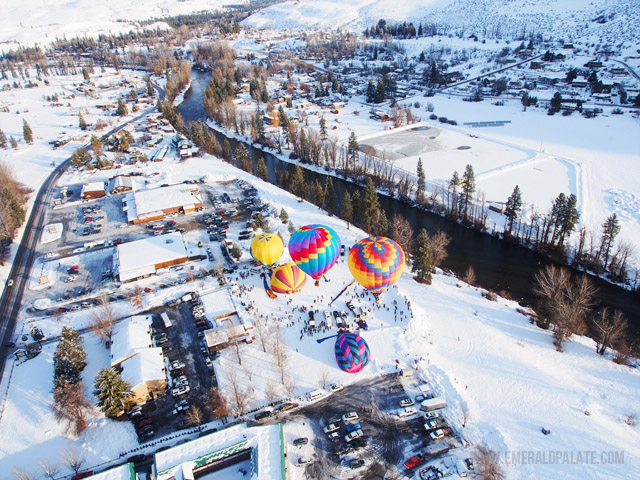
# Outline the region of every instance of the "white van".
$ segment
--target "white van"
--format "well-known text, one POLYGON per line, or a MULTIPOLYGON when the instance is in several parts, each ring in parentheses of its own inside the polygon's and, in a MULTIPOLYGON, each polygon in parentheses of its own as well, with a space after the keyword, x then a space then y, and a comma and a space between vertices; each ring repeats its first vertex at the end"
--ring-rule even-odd
POLYGON ((324 397, 327 395, 327 392, 323 390, 316 390, 311 392, 310 392, 308 396, 309 401, 313 401, 324 397))
POLYGON ((161 312, 161 318, 163 321, 165 328, 170 328, 172 325, 172 323, 170 319, 167 314, 168 313, 163 312, 162 314, 161 312))

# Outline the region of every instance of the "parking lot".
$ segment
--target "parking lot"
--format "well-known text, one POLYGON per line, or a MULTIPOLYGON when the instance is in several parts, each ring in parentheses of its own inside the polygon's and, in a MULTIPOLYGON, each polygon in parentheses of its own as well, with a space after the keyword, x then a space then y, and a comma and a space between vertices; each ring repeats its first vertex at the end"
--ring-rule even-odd
MULTIPOLYGON (((313 462, 305 467, 310 478, 331 478, 331 474, 339 478, 384 478, 385 474, 393 471, 406 460, 404 452, 423 453, 430 448, 434 451, 446 452, 450 447, 460 446, 458 441, 451 434, 438 441, 432 440, 424 424, 430 420, 436 422, 438 428, 447 428, 446 420, 440 410, 435 419, 425 419, 425 411, 420 411, 418 402, 414 406, 418 413, 405 417, 399 417, 400 402, 408 397, 415 401, 415 395, 408 394, 402 385, 418 384, 411 379, 398 379, 395 374, 386 374, 350 385, 335 393, 306 407, 300 408, 289 414, 273 415, 259 423, 270 423, 287 419, 310 426, 313 431, 313 437, 309 439, 312 450, 304 450, 307 456, 313 450, 313 462), (364 435, 347 443, 345 437, 357 422, 364 435), (345 422, 342 416, 355 411, 357 419, 345 422)), ((409 476, 414 475, 411 470, 403 467, 400 471, 409 476)), ((291 444, 288 448, 295 452, 301 448, 291 444)))

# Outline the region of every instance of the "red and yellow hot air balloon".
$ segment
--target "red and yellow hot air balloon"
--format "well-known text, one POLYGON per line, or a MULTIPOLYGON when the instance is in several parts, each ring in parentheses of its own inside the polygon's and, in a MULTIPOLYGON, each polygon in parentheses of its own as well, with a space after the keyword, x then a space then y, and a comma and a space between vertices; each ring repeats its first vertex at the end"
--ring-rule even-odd
POLYGON ((355 280, 367 290, 373 293, 376 297, 399 279, 404 269, 405 263, 405 256, 401 247, 394 240, 384 237, 372 236, 359 241, 351 248, 348 258, 348 267, 355 280))
POLYGON ((252 240, 250 248, 251 254, 256 261, 266 266, 270 266, 276 263, 280 258, 284 249, 284 245, 282 240, 278 235, 270 233, 263 233, 258 235, 252 240))
POLYGON ((270 285, 271 290, 277 293, 288 294, 300 291, 306 283, 306 274, 292 262, 279 266, 274 270, 271 276, 270 285))

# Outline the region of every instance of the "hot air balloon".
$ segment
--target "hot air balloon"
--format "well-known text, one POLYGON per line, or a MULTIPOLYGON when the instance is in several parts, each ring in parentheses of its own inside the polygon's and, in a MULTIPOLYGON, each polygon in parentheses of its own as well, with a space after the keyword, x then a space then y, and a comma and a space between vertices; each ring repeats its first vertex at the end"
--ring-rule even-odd
POLYGON ((251 253, 254 259, 263 265, 270 266, 274 264, 278 261, 282 254, 284 247, 282 239, 277 235, 269 233, 262 233, 253 239, 250 247, 251 253))
POLYGON ((317 280, 334 265, 340 253, 341 242, 338 236, 334 230, 326 226, 320 225, 309 225, 303 227, 298 230, 291 236, 288 247, 291 257, 299 268, 316 280, 317 280))
POLYGON ((350 332, 345 332, 339 334, 335 343, 335 354, 338 365, 342 370, 348 373, 356 373, 361 371, 370 361, 370 352, 369 347, 365 340, 357 334, 350 332))
POLYGON ((396 282, 402 274, 405 264, 405 256, 400 246, 394 241, 388 238, 374 236, 363 239, 356 243, 349 253, 348 260, 349 270, 357 282, 377 297, 381 293, 396 282))
POLYGON ((306 274, 293 263, 287 263, 276 268, 271 276, 270 287, 274 292, 286 294, 300 291, 306 283, 306 274))

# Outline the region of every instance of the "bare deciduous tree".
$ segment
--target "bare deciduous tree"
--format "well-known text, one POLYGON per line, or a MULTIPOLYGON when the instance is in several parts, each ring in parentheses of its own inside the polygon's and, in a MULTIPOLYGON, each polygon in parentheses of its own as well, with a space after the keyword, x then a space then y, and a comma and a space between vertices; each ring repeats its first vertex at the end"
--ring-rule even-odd
POLYGON ((37 461, 45 477, 51 480, 54 480, 56 475, 60 472, 60 467, 58 464, 50 462, 47 458, 37 461))
POLYGON ((86 461, 84 454, 80 453, 76 450, 71 447, 61 453, 61 458, 64 463, 76 474, 80 473, 82 467, 86 461))
POLYGON ((117 320, 117 316, 115 310, 106 293, 102 293, 100 300, 100 305, 92 310, 90 315, 91 319, 90 327, 93 333, 97 335, 103 342, 111 341, 112 336, 117 320))
POLYGON ((627 326, 627 322, 621 312, 616 309, 612 315, 608 308, 604 308, 592 318, 592 322, 596 335, 596 350, 598 354, 603 355, 607 348, 612 348, 614 344, 624 336, 627 326))
POLYGON ((469 265, 463 277, 463 281, 470 285, 474 285, 476 281, 476 274, 474 269, 473 266, 469 265))
POLYGON ((33 474, 25 469, 21 467, 18 467, 14 466, 13 468, 12 466, 12 471, 14 480, 34 480, 38 478, 38 475, 33 474))
POLYGON ((229 410, 226 399, 222 396, 218 389, 212 386, 209 390, 208 401, 208 405, 213 416, 218 419, 221 419, 229 415, 229 410))
POLYGON ((74 384, 67 382, 61 381, 53 392, 54 402, 52 406, 56 419, 61 420, 66 420, 68 423, 67 429, 77 436, 81 434, 87 427, 87 414, 92 405, 85 396, 83 383, 79 382, 74 384))
POLYGON ((271 381, 267 381, 265 387, 265 395, 270 404, 274 404, 279 398, 278 386, 272 382, 271 381))
POLYGON ((554 322, 555 313, 554 306, 562 295, 563 292, 570 281, 570 276, 567 270, 551 265, 550 265, 535 273, 534 278, 534 286, 533 291, 536 296, 540 297, 541 301, 538 310, 538 325, 543 328, 548 328, 550 324, 554 322))
POLYGON ((437 268, 447 256, 447 248, 451 241, 451 238, 445 233, 441 231, 437 231, 435 235, 430 238, 430 242, 432 258, 432 265, 437 268))
POLYGON ((288 375, 284 377, 282 384, 288 397, 291 399, 293 398, 295 392, 295 388, 296 384, 294 379, 292 379, 294 378, 288 375))
POLYGON ((282 385, 284 386, 285 382, 287 367, 287 356, 286 352, 287 348, 279 327, 277 324, 275 331, 272 331, 271 337, 273 341, 271 345, 273 358, 278 368, 282 385))
POLYGON ((500 462, 499 454, 489 447, 482 445, 477 445, 474 455, 474 468, 476 478, 480 478, 482 480, 502 480, 506 478, 506 476, 500 462))
POLYGON ((197 405, 193 405, 187 412, 186 419, 188 423, 193 426, 200 426, 205 421, 204 412, 197 405))
POLYGON ((267 326, 265 320, 257 316, 254 320, 254 330, 256 333, 257 338, 260 344, 263 349, 263 352, 266 352, 270 337, 270 332, 267 326))
POLYGON ((404 252, 407 259, 408 259, 412 252, 413 246, 413 238, 414 232, 409 222, 401 214, 395 214, 392 218, 390 229, 390 237, 400 245, 404 252))
POLYGON ((247 390, 242 387, 240 383, 236 369, 232 366, 227 369, 226 373, 228 384, 231 390, 231 394, 230 403, 236 416, 243 416, 246 412, 249 399, 247 390))
POLYGON ((322 385, 322 388, 325 389, 327 388, 327 384, 330 374, 329 370, 325 367, 323 367, 320 373, 319 380, 322 385))

